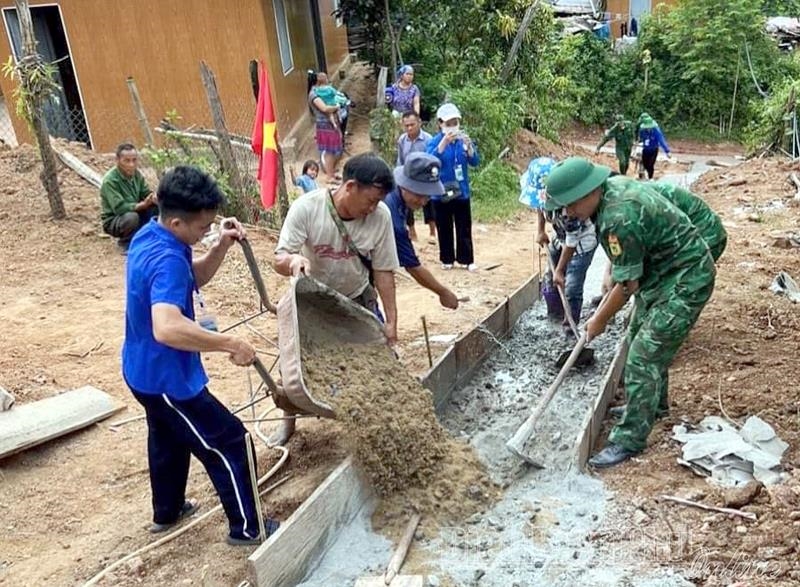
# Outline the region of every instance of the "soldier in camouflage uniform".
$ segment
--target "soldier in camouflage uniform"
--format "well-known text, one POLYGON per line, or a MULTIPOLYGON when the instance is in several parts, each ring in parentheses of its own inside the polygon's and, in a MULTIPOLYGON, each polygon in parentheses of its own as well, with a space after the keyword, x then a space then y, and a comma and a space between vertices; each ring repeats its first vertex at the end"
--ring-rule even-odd
POLYGON ((631 121, 625 120, 622 115, 615 116, 615 124, 609 129, 605 133, 603 138, 595 150, 598 154, 602 146, 612 139, 615 141, 615 152, 619 167, 619 171, 621 175, 626 175, 633 145, 635 140, 635 129, 631 121))
MULTIPOLYGON (((720 218, 703 200, 689 191, 667 182, 657 181, 646 183, 647 187, 656 191, 674 204, 680 210, 687 215, 708 247, 715 263, 724 251, 727 243, 727 235, 720 218)), ((628 344, 632 342, 641 325, 643 312, 634 310, 628 329, 628 344)), ((661 396, 657 413, 657 417, 662 417, 668 413, 668 400, 666 386, 661 396)), ((635 180, 619 176, 609 178, 608 183, 614 184, 617 190, 624 190, 628 182, 635 182, 635 180)), ((623 417, 627 406, 623 405, 609 408, 609 414, 616 418, 623 417)), ((611 265, 607 269, 610 279, 611 265)))
POLYGON ((610 168, 595 165, 583 158, 573 157, 556 166, 547 180, 548 198, 545 205, 548 209, 566 208, 568 215, 581 219, 594 219, 600 242, 611 261, 613 286, 605 302, 585 325, 589 341, 603 332, 609 320, 623 307, 630 296, 635 294, 639 323, 638 330, 631 337, 624 378, 629 404, 622 419, 611 432, 607 446, 588 461, 594 467, 610 467, 625 461, 644 449, 662 398, 666 398, 669 365, 713 292, 716 266, 707 245, 687 215, 645 183, 609 180, 610 168))

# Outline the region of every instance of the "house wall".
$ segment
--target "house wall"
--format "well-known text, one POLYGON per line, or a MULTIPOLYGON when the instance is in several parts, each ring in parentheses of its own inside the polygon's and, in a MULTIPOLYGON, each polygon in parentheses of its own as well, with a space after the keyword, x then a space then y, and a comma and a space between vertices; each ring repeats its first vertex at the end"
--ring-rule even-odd
MULTIPOLYGON (((614 38, 619 38, 621 35, 621 24, 625 22, 629 23, 630 4, 632 0, 607 0, 607 6, 606 10, 610 14, 612 22, 611 27, 614 38)), ((669 6, 673 6, 677 4, 679 0, 651 0, 650 5, 652 11, 658 4, 663 4, 669 6)))
MULTIPOLYGON (((131 140, 140 145, 144 140, 135 116, 126 82, 128 75, 135 79, 146 112, 153 127, 167 112, 174 110, 181 118, 177 125, 211 126, 212 122, 199 71, 199 63, 203 59, 214 72, 229 129, 233 133, 247 135, 251 133, 255 102, 249 76, 249 60, 263 58, 268 67, 280 133, 285 135, 305 113, 306 69, 316 65, 309 2, 285 0, 295 67, 285 75, 282 70, 277 38, 277 28, 272 0, 242 0, 232 3, 222 0, 139 0, 125 3, 102 0, 59 0, 62 16, 82 94, 84 108, 95 149, 107 151, 123 140, 131 140)), ((30 140, 24 123, 14 117, 14 127, 20 140, 30 140)), ((0 40, 0 59, 6 61, 11 50, 5 33, 0 40)), ((346 35, 343 27, 330 37, 335 48, 346 35)), ((13 87, 9 79, 2 78, 0 84, 3 94, 10 95, 13 87)), ((0 0, 0 7, 14 6, 13 0, 0 0)), ((331 64, 340 52, 331 49, 331 64)), ((54 4, 34 1, 31 6, 54 4)))

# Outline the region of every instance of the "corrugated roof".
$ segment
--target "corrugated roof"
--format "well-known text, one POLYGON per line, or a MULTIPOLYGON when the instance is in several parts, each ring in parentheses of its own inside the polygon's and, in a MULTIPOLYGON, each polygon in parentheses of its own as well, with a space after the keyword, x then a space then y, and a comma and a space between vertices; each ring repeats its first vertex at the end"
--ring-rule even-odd
POLYGON ((597 10, 596 6, 597 2, 593 0, 547 0, 557 14, 595 14, 597 10))

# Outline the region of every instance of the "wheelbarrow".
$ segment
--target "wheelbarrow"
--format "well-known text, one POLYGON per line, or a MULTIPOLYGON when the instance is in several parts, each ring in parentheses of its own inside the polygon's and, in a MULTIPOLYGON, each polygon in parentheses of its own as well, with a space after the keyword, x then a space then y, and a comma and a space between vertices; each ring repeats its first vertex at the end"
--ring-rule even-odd
POLYGON ((323 398, 309 390, 304 379, 302 365, 305 349, 315 345, 351 343, 385 345, 387 341, 382 325, 371 312, 313 278, 304 276, 291 280, 289 289, 277 304, 279 360, 279 367, 282 383, 274 392, 274 402, 288 413, 334 418, 333 408, 323 398))

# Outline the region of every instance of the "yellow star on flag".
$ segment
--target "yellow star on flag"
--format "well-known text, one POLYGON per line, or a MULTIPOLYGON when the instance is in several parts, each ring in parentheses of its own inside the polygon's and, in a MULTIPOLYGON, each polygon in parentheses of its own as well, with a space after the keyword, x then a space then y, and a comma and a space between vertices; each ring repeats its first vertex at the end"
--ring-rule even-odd
POLYGON ((277 151, 276 128, 276 122, 264 122, 264 128, 263 132, 264 140, 262 153, 269 149, 277 151))

